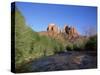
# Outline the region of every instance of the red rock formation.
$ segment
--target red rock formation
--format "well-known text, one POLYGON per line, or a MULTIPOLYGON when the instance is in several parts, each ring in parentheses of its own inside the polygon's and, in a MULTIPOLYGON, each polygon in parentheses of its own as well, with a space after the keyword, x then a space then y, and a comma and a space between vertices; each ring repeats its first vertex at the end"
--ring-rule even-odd
POLYGON ((56 24, 52 23, 53 24, 49 24, 47 28, 47 31, 40 32, 39 34, 41 35, 45 35, 56 39, 57 38, 61 39, 64 38, 73 40, 79 37, 79 34, 75 27, 70 27, 67 25, 65 25, 63 30, 58 28, 58 26, 56 24), (69 38, 66 38, 67 37, 69 38))
POLYGON ((68 36, 69 39, 71 39, 79 37, 79 34, 75 27, 70 27, 67 25, 64 26, 64 31, 68 36))
POLYGON ((49 36, 57 36, 59 34, 59 30, 57 26, 56 25, 52 23, 53 24, 49 24, 47 28, 47 33, 48 31, 49 36))

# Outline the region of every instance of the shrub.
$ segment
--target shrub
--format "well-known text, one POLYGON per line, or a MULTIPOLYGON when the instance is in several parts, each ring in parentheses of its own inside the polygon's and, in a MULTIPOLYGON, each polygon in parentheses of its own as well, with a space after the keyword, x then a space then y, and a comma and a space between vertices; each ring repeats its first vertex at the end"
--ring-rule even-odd
POLYGON ((85 46, 85 49, 91 51, 97 51, 97 35, 93 36, 91 36, 87 42, 85 46))
POLYGON ((78 51, 82 51, 83 49, 84 48, 80 45, 74 44, 73 46, 73 50, 78 51))
POLYGON ((66 47, 67 52, 68 51, 72 51, 73 49, 73 44, 68 44, 66 47))

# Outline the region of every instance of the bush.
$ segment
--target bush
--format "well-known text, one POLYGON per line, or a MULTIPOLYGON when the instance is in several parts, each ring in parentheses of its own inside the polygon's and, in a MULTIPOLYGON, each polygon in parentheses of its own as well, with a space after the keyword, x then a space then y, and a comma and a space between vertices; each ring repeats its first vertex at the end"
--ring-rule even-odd
POLYGON ((87 42, 85 46, 85 49, 91 51, 97 51, 97 35, 93 36, 91 36, 87 42))
POLYGON ((66 50, 71 51, 83 51, 86 43, 87 43, 87 38, 81 37, 77 39, 72 42, 68 41, 66 43, 67 47, 66 45, 66 50))
POLYGON ((73 51, 73 44, 69 44, 66 46, 66 50, 69 51, 73 51))
POLYGON ((78 51, 80 51, 81 48, 78 46, 74 44, 73 46, 73 50, 78 51))

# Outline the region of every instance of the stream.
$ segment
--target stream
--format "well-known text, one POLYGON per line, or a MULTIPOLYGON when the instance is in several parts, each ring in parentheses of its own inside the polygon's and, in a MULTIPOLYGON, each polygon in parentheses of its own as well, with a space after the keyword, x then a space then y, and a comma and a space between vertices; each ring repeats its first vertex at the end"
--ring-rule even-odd
POLYGON ((86 53, 88 52, 83 52, 71 51, 67 51, 69 52, 65 52, 57 54, 50 56, 40 58, 36 60, 32 61, 28 64, 27 64, 23 67, 22 68, 19 72, 37 72, 52 71, 67 70, 73 70, 84 69, 88 69, 97 68, 97 56, 96 55, 92 55, 92 53, 90 52, 86 53))

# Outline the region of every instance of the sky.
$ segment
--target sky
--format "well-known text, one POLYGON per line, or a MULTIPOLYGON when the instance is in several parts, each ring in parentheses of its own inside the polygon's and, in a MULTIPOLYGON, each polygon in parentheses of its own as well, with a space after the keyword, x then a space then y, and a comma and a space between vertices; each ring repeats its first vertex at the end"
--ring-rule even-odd
POLYGON ((33 30, 38 32, 41 31, 46 31, 46 29, 48 25, 48 24, 53 23, 54 23, 61 29, 63 28, 65 24, 70 25, 68 26, 72 26, 76 28, 80 34, 84 34, 85 30, 91 27, 95 29, 96 29, 97 25, 97 9, 96 7, 86 6, 67 5, 55 4, 48 4, 34 3, 20 2, 16 2, 16 6, 22 14, 24 17, 27 25, 30 26, 33 30))

